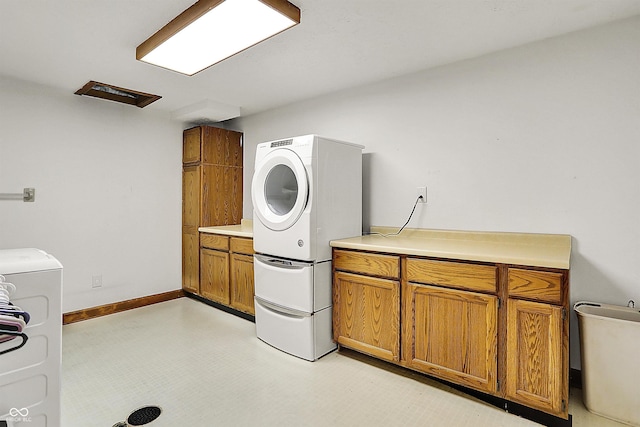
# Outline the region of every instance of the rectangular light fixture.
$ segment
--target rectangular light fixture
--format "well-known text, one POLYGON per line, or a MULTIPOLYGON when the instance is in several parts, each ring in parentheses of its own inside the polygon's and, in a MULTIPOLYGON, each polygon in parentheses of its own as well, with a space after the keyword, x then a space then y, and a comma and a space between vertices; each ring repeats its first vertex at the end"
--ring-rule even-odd
POLYGON ((287 29, 298 24, 300 20, 300 10, 294 5, 285 0, 199 0, 136 48, 136 59, 188 75, 192 75, 287 29))

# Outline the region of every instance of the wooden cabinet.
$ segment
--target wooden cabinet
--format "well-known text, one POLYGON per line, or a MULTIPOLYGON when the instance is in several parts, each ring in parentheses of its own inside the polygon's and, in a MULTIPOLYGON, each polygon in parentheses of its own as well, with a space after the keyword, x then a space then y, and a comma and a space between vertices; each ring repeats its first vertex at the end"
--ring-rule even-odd
POLYGON ((489 393, 495 392, 497 388, 497 297, 473 292, 454 290, 433 286, 410 284, 404 288, 406 295, 406 307, 403 320, 407 327, 407 333, 403 340, 406 350, 405 359, 409 367, 455 383, 489 393))
POLYGON ((183 167, 183 182, 182 197, 183 201, 182 210, 182 283, 184 289, 194 293, 199 293, 199 254, 198 229, 200 221, 200 199, 199 195, 200 181, 200 174, 199 167, 195 166, 183 167))
POLYGON ((254 302, 254 293, 253 244, 252 239, 232 237, 230 240, 230 306, 240 311, 255 315, 254 302))
POLYGON ((183 167, 182 212, 183 221, 182 234, 182 272, 183 288, 191 293, 201 294, 200 274, 199 227, 238 224, 242 217, 242 156, 241 133, 207 126, 200 126, 183 131, 183 167))
POLYGON ((200 239, 200 292, 201 296, 212 301, 231 307, 239 311, 253 315, 255 314, 253 299, 254 295, 253 262, 253 246, 252 239, 202 233, 200 239))
POLYGON ((215 235, 208 235, 202 234, 200 238, 200 295, 208 299, 225 305, 229 305, 229 238, 225 236, 215 235))
POLYGON ((508 399, 537 409, 563 417, 568 414, 568 349, 567 288, 567 272, 540 271, 515 268, 508 268, 507 330, 506 395, 508 399))
POLYGON ((496 281, 496 266, 416 258, 408 257, 406 261, 406 282, 403 286, 404 301, 403 322, 406 331, 403 337, 403 361, 411 368, 488 393, 494 393, 497 389, 498 298, 495 294, 497 290, 496 281))
POLYGON ((568 303, 568 270, 541 268, 380 253, 333 248, 334 285, 334 338, 339 344, 472 389, 567 419, 568 415, 568 320, 566 314, 568 303))
POLYGON ((340 344, 389 361, 399 361, 400 353, 400 292, 399 271, 399 257, 377 254, 367 254, 336 250, 333 255, 334 273, 333 320, 334 340, 340 344))

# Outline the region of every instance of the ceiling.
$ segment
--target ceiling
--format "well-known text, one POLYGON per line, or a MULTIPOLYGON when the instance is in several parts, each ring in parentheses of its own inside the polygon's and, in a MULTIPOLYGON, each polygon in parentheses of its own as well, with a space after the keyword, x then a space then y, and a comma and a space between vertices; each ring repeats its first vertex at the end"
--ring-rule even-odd
POLYGON ((332 92, 407 74, 640 14, 640 0, 289 0, 301 9, 301 24, 191 77, 136 61, 135 50, 139 44, 192 4, 196 0, 1 0, 0 5, 0 75, 54 87, 71 94, 91 80, 163 96, 144 110, 164 110, 179 118, 220 119, 216 115, 239 110, 243 116, 332 92))

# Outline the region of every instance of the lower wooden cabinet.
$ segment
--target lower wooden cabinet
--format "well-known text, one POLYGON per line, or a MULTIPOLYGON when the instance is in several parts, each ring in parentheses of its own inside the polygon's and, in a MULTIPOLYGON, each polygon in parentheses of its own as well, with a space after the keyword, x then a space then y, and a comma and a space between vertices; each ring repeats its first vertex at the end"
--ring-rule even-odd
POLYGON ((400 353, 400 281, 365 276, 351 273, 337 272, 334 277, 334 340, 338 343, 385 360, 394 361, 399 361, 400 353))
POLYGON ((568 388, 565 381, 568 374, 564 357, 566 353, 566 338, 563 333, 563 307, 550 304, 514 299, 509 298, 508 303, 507 328, 507 351, 506 395, 508 399, 543 411, 559 415, 567 412, 568 388))
POLYGON ((229 297, 230 293, 229 286, 229 253, 217 250, 202 248, 200 252, 200 295, 208 299, 225 305, 229 305, 229 297))
POLYGON ((230 280, 230 306, 238 310, 255 315, 254 300, 254 280, 253 255, 248 255, 232 253, 230 257, 230 265, 231 269, 230 280))
POLYGON ((567 317, 569 277, 568 270, 452 260, 341 249, 334 249, 333 261, 334 277, 333 323, 335 340, 341 345, 461 385, 563 418, 568 419, 568 321, 567 317))
POLYGON ((409 283, 404 289, 406 300, 403 321, 407 328, 407 336, 403 337, 405 352, 405 360, 409 367, 450 381, 488 393, 494 393, 497 388, 497 314, 498 300, 496 296, 477 293, 409 283))
POLYGON ((205 233, 200 235, 200 295, 205 298, 233 308, 239 311, 253 315, 255 314, 253 299, 254 295, 253 262, 253 246, 252 239, 205 233))

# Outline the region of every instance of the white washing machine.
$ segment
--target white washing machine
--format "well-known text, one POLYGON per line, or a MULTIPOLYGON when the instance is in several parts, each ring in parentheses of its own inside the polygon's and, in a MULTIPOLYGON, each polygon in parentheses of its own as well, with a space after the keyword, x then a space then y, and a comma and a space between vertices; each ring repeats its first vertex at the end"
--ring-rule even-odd
POLYGON ((332 293, 330 240, 360 235, 362 226, 362 146, 323 138, 313 135, 308 135, 259 144, 256 153, 256 165, 252 185, 252 196, 254 208, 253 235, 254 250, 255 312, 256 334, 261 340, 278 349, 306 360, 314 361, 336 348, 332 338, 332 293))
MULTIPOLYGON (((61 367, 62 311, 62 266, 58 260, 44 251, 32 248, 0 250, 0 286, 15 289, 10 295, 10 302, 14 309, 20 308, 16 313, 26 312, 29 317, 24 317, 25 327, 22 332, 26 337, 22 345, 16 345, 17 339, 9 341, 0 341, 0 426, 57 427, 61 426, 61 367)), ((10 313, 5 306, 0 315, 5 321, 10 313)), ((0 338, 4 328, 0 324, 0 338)))
POLYGON ((253 235, 255 252, 291 259, 317 262, 331 259, 330 240, 360 235, 362 228, 362 152, 363 146, 324 138, 312 134, 291 138, 258 144, 256 152, 255 170, 252 182, 252 198, 254 210, 253 235))

